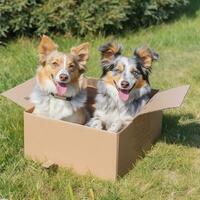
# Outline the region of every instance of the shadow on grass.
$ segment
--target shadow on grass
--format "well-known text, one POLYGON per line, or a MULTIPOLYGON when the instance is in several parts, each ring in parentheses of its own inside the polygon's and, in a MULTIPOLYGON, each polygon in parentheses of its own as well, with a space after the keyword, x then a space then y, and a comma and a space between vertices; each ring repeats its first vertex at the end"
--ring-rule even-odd
POLYGON ((165 114, 163 118, 163 127, 162 132, 163 134, 161 138, 160 137, 161 142, 163 139, 166 143, 175 144, 180 144, 189 146, 194 147, 200 148, 200 120, 196 120, 192 114, 182 115, 173 115, 165 114), (184 119, 182 118, 187 119, 187 122, 180 123, 180 119, 184 119))

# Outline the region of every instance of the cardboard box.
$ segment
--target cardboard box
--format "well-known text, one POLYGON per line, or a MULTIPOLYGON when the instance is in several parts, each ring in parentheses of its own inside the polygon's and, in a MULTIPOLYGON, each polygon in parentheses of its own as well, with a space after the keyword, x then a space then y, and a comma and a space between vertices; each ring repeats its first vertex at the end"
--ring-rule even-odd
MULTIPOLYGON (((35 83, 35 79, 31 79, 20 85, 3 93, 2 95, 10 99, 25 109, 24 114, 24 150, 25 156, 37 161, 54 163, 66 167, 72 168, 80 174, 84 174, 89 171, 94 175, 104 179, 116 180, 118 176, 121 176, 125 174, 130 170, 137 159, 146 151, 150 149, 152 145, 161 134, 162 122, 162 110, 165 109, 179 107, 181 104, 190 86, 184 86, 160 92, 154 90, 151 98, 144 108, 127 127, 120 131, 118 134, 92 128, 77 124, 49 118, 32 114, 33 106, 28 100, 28 96, 29 96, 35 83)), ((88 109, 93 110, 94 98, 96 94, 96 86, 97 80, 89 78, 88 81, 88 109)))

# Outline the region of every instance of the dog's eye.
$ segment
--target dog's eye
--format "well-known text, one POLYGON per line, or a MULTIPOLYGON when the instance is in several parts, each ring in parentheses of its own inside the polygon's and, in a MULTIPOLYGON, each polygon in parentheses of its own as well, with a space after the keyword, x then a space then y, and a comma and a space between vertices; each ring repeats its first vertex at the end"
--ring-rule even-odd
POLYGON ((59 63, 55 61, 53 61, 52 64, 54 67, 58 67, 59 65, 59 63))
POLYGON ((72 62, 70 65, 69 63, 68 69, 72 72, 75 70, 74 65, 72 62))
POLYGON ((69 64, 69 68, 73 68, 74 66, 74 64, 69 64))
POLYGON ((121 70, 120 70, 116 68, 114 70, 113 68, 113 72, 117 73, 121 73, 121 70))
POLYGON ((140 72, 136 71, 133 71, 132 73, 136 78, 140 76, 141 75, 140 72))

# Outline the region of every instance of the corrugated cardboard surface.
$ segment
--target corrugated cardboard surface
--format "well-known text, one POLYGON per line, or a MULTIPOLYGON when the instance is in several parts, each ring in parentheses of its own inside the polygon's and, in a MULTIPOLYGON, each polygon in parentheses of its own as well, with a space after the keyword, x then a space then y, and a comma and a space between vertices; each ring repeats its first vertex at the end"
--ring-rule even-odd
POLYGON ((182 103, 186 94, 189 89, 189 85, 184 85, 186 86, 182 86, 175 88, 170 89, 163 91, 161 91, 157 93, 152 97, 148 103, 144 108, 139 114, 149 113, 152 112, 166 109, 171 108, 179 107, 182 103))
POLYGON ((31 93, 35 84, 35 78, 33 78, 15 87, 10 89, 11 90, 6 91, 1 94, 2 96, 6 97, 14 102, 25 109, 26 110, 27 110, 33 107, 33 103, 32 105, 29 101, 29 96, 31 93))
MULTIPOLYGON (((180 106, 188 90, 189 86, 184 86, 162 92, 157 92, 150 100, 145 107, 134 119, 129 125, 117 134, 95 129, 80 125, 62 121, 60 120, 55 120, 41 116, 36 115, 31 113, 33 109, 33 105, 28 102, 28 98, 33 88, 36 79, 32 79, 2 94, 27 110, 24 114, 24 135, 25 155, 35 160, 38 160, 42 162, 49 162, 58 164, 62 166, 71 167, 77 172, 83 174, 89 171, 98 177, 112 180, 116 180, 117 176, 125 174, 131 169, 133 164, 143 153, 145 151, 149 149, 161 132, 162 120, 162 110, 165 109, 180 106)), ((96 88, 97 79, 88 79, 88 100, 87 107, 92 112, 95 108, 94 104, 95 102, 96 88)))
POLYGON ((90 171, 93 174, 97 176, 102 178, 114 180, 116 176, 116 168, 117 146, 117 134, 111 133, 107 133, 104 131, 100 131, 96 129, 90 128, 80 125, 67 122, 49 119, 41 116, 37 116, 31 113, 25 112, 24 117, 24 135, 25 155, 35 160, 38 160, 43 162, 50 161, 65 167, 71 167, 77 172, 83 174, 90 171))
POLYGON ((142 115, 138 116, 130 125, 119 134, 118 165, 118 175, 122 176, 123 175, 127 173, 133 166, 137 159, 145 155, 143 153, 150 149, 152 145, 160 135, 161 134, 162 122, 162 111, 158 111, 156 112, 149 113, 142 115))

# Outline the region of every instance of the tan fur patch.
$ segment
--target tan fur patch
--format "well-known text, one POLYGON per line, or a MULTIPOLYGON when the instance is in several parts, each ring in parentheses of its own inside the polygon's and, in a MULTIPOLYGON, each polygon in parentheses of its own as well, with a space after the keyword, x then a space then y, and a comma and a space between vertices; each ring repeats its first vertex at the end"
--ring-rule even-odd
MULTIPOLYGON (((114 85, 115 87, 115 83, 116 83, 120 80, 121 76, 121 73, 119 73, 115 75, 112 75, 114 74, 110 71, 111 72, 108 72, 104 78, 104 80, 107 84, 114 85)), ((117 69, 121 72, 123 72, 125 67, 124 66, 123 64, 119 64, 116 68, 117 69)))
POLYGON ((53 51, 57 49, 57 45, 48 37, 49 36, 43 35, 41 39, 41 41, 38 48, 39 58, 40 63, 43 64, 45 60, 47 55, 53 51))
POLYGON ((80 69, 81 69, 85 70, 85 66, 88 60, 89 56, 89 43, 84 43, 80 44, 80 45, 76 47, 72 47, 71 50, 71 55, 75 56, 79 64, 80 69))
POLYGON ((67 66, 68 70, 68 71, 70 74, 71 78, 71 82, 73 83, 78 82, 78 80, 81 74, 80 73, 79 67, 78 65, 74 60, 73 56, 69 55, 68 58, 67 66))
POLYGON ((52 62, 52 64, 60 66, 58 65, 60 65, 64 62, 63 61, 62 57, 56 57, 52 62))
POLYGON ((111 71, 109 72, 108 72, 104 78, 103 78, 106 84, 114 85, 115 86, 114 80, 116 83, 120 80, 121 76, 122 75, 118 74, 115 76, 114 77, 111 71))
POLYGON ((83 124, 82 125, 86 123, 86 117, 87 119, 86 115, 86 111, 85 108, 81 108, 77 110, 75 114, 76 120, 79 121, 79 124, 83 124))
POLYGON ((37 76, 39 81, 42 87, 45 83, 45 81, 50 80, 52 79, 51 75, 53 75, 57 74, 60 69, 58 68, 53 68, 49 65, 45 65, 43 68, 42 66, 38 68, 37 72, 37 76))
POLYGON ((41 68, 38 68, 37 73, 37 77, 41 87, 43 87, 45 85, 45 81, 49 79, 48 75, 45 73, 47 72, 45 72, 43 67, 39 67, 41 68))
POLYGON ((111 42, 113 43, 108 44, 107 43, 108 47, 106 50, 102 51, 101 56, 102 61, 105 62, 112 60, 113 56, 120 51, 120 45, 115 42, 111 42))
POLYGON ((124 67, 125 69, 124 65, 120 64, 117 66, 117 68, 120 72, 124 71, 124 67))
POLYGON ((144 67, 151 67, 153 60, 152 54, 150 49, 146 46, 145 46, 138 48, 136 51, 136 55, 140 57, 143 61, 144 63, 144 67))
POLYGON ((146 81, 145 80, 141 78, 142 79, 137 80, 135 87, 137 89, 142 88, 146 83, 146 81))
POLYGON ((76 69, 76 70, 70 73, 71 77, 71 81, 72 83, 77 82, 78 82, 79 76, 80 78, 80 74, 78 69, 76 69))

